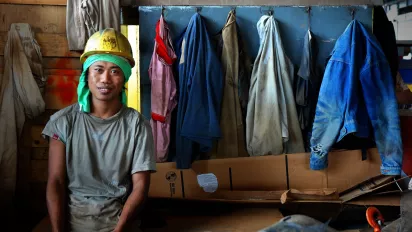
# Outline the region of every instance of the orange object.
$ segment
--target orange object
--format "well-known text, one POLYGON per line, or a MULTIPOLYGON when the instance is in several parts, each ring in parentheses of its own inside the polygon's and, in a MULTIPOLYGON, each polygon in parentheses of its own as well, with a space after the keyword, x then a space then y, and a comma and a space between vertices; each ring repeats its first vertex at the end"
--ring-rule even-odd
POLYGON ((374 207, 369 207, 366 212, 366 217, 369 224, 374 230, 374 232, 381 232, 381 228, 382 228, 384 223, 384 219, 382 215, 378 209, 374 207))

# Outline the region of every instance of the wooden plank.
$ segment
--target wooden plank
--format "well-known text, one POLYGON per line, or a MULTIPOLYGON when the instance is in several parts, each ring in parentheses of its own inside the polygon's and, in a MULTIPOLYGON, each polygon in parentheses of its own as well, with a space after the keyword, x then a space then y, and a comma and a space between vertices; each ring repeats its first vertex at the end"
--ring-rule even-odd
POLYGON ((45 75, 50 76, 80 76, 81 74, 81 70, 67 69, 45 69, 44 72, 45 75))
MULTIPOLYGON (((44 57, 43 60, 43 69, 69 69, 80 70, 82 66, 80 62, 79 58, 75 57, 44 57)), ((4 56, 0 56, 0 68, 4 68, 4 56)))
MULTIPOLYGON (((31 5, 49 5, 66 6, 67 4, 67 0, 0 0, 0 3, 18 4, 31 5)), ((120 0, 120 5, 123 6, 131 6, 136 5, 138 4, 136 0, 120 0)))
POLYGON ((47 216, 43 218, 35 227, 32 231, 33 232, 50 232, 52 231, 51 224, 50 220, 48 216, 47 216))
MULTIPOLYGON (((36 214, 37 217, 37 215, 42 216, 46 214, 47 214, 46 192, 47 183, 46 181, 41 181, 37 182, 33 182, 29 184, 30 188, 30 200, 31 212, 36 214)), ((41 218, 37 219, 41 221, 41 218)), ((47 172, 46 175, 47 177, 47 172)))
MULTIPOLYGON (((65 34, 54 34, 42 33, 38 33, 34 35, 36 39, 41 48, 41 52, 43 57, 80 57, 81 53, 77 52, 69 51, 67 39, 65 34)), ((7 41, 7 32, 0 32, 0 55, 4 55, 4 47, 7 41)))
POLYGON ((44 5, 60 5, 64 6, 67 4, 67 0, 0 0, 0 3, 18 4, 24 4, 37 5, 35 4, 44 5))
MULTIPOLYGON (((45 97, 44 97, 46 105, 46 110, 58 110, 75 103, 77 100, 77 87, 79 78, 81 74, 81 70, 61 69, 45 69, 44 72, 47 77, 47 81, 45 97)), ((47 117, 40 117, 35 120, 35 124, 47 123, 50 113, 45 115, 47 117)), ((0 74, 4 71, 0 68, 0 74)))
POLYGON ((352 205, 372 206, 400 206, 400 200, 401 196, 399 195, 389 195, 387 196, 364 196, 354 200, 345 203, 345 204, 352 205))
POLYGON ((49 75, 48 78, 46 88, 45 99, 46 105, 46 109, 61 109, 77 102, 77 87, 79 79, 79 75, 49 75))
POLYGON ((46 57, 44 58, 43 59, 43 68, 46 69, 76 69, 80 70, 82 67, 79 58, 61 57, 56 58, 52 57, 46 57))
POLYGON ((35 33, 54 33, 52 34, 61 33, 66 33, 66 6, 60 6, 22 5, 0 4, 0 13, 2 21, 0 25, 0 31, 5 32, 9 31, 10 27, 12 23, 29 23, 32 29, 35 33))
POLYGON ((34 160, 48 160, 48 148, 32 148, 31 155, 31 159, 34 160))
POLYGON ((30 182, 45 182, 47 181, 48 173, 48 160, 32 160, 31 163, 31 169, 30 182))
POLYGON ((25 138, 31 139, 30 136, 26 136, 31 133, 30 132, 32 126, 29 120, 25 122, 22 133, 19 140, 18 145, 19 145, 17 161, 18 161, 17 169, 16 192, 16 197, 23 206, 29 198, 30 200, 30 190, 28 185, 30 178, 30 168, 31 160, 30 155, 31 151, 31 147, 26 145, 31 143, 25 138))
POLYGON ((32 147, 36 147, 43 148, 48 147, 48 143, 47 140, 42 137, 42 132, 44 128, 44 126, 38 125, 34 125, 31 127, 30 134, 32 139, 32 143, 31 145, 32 147))

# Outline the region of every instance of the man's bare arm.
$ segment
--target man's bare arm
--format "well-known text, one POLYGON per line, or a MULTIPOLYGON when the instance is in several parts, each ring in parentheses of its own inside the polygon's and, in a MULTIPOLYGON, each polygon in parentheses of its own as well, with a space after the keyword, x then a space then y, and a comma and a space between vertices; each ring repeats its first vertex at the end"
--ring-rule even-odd
POLYGON ((50 138, 49 151, 48 176, 47 189, 46 193, 48 210, 53 232, 59 232, 64 231, 65 219, 66 197, 66 174, 65 151, 65 145, 61 141, 50 138))
POLYGON ((150 174, 149 170, 144 172, 139 172, 132 175, 133 188, 132 192, 129 196, 124 206, 117 226, 115 230, 117 232, 123 231, 128 223, 131 221, 138 212, 142 208, 143 204, 147 197, 150 184, 150 174))

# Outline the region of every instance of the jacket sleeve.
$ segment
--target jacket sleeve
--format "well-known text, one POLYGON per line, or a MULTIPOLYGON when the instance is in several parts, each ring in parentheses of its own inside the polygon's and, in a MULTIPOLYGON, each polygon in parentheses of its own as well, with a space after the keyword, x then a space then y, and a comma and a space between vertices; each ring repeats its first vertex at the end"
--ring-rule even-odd
POLYGON ((342 94, 341 86, 345 86, 346 78, 337 78, 336 73, 348 73, 348 66, 342 62, 330 60, 326 68, 319 95, 318 102, 316 107, 316 111, 312 129, 312 134, 310 142, 311 144, 310 169, 315 170, 321 170, 327 168, 328 164, 328 153, 331 148, 337 139, 343 122, 342 117, 343 114, 341 106, 345 103, 344 98, 344 94, 342 94))
POLYGON ((400 131, 400 122, 398 112, 397 102, 395 94, 395 88, 392 80, 391 71, 388 63, 383 60, 369 67, 365 68, 361 73, 360 79, 363 89, 363 93, 367 110, 373 129, 375 140, 382 162, 381 173, 385 175, 397 175, 401 174, 402 161, 403 155, 402 141, 400 131))

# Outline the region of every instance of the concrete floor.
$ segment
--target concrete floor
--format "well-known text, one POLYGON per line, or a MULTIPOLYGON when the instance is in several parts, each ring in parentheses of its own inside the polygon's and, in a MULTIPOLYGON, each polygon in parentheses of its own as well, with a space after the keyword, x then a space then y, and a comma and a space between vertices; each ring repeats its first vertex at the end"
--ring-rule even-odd
POLYGON ((167 226, 162 228, 154 229, 147 229, 143 232, 162 232, 166 231, 175 232, 254 232, 267 227, 277 222, 283 217, 278 209, 256 208, 251 209, 244 209, 236 210, 230 213, 227 213, 216 216, 168 216, 166 219, 167 226))
MULTIPOLYGON (((166 216, 166 226, 161 228, 151 229, 144 229, 144 232, 223 232, 255 232, 273 224, 283 217, 278 209, 256 208, 251 209, 242 209, 233 211, 229 213, 221 214, 217 216, 207 215, 200 215, 192 216, 188 215, 180 216, 166 216)), ((32 232, 50 232, 50 223, 48 218, 44 218, 32 232)))

